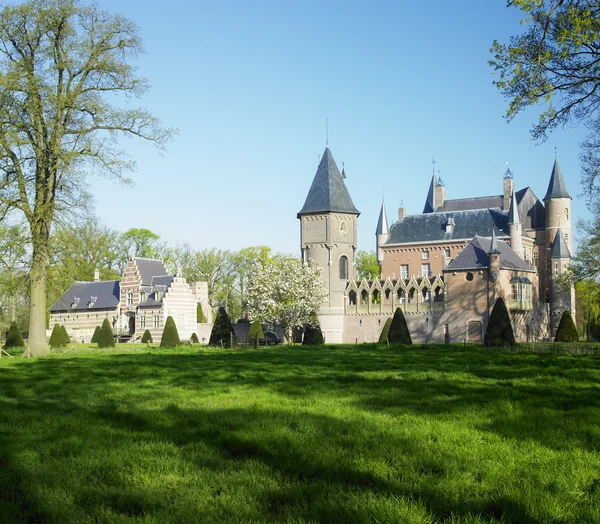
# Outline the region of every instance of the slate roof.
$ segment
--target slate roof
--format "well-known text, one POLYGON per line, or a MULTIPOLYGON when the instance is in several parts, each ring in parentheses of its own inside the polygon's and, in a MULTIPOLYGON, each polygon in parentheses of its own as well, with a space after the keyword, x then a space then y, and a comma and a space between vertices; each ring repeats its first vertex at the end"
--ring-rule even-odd
POLYGON ((298 218, 302 215, 306 214, 326 212, 336 212, 354 214, 358 216, 360 213, 354 205, 329 148, 327 147, 322 157, 303 207, 298 214, 298 218))
POLYGON ((571 198, 568 192, 557 160, 555 160, 548 188, 545 196, 544 201, 551 198, 571 198))
POLYGON ((164 295, 175 277, 172 275, 163 275, 159 276, 154 276, 152 279, 150 289, 152 292, 148 295, 146 300, 138 304, 138 307, 159 307, 163 304, 164 295), (156 301, 156 294, 155 289, 162 294, 161 295, 160 299, 156 301))
POLYGON ((376 235, 384 234, 388 234, 388 225, 385 207, 383 201, 382 204, 378 221, 376 231, 376 235))
POLYGON ((433 174, 428 193, 423 211, 423 213, 430 213, 435 211, 434 207, 434 194, 436 183, 435 174, 433 174))
POLYGON ((571 258, 571 254, 563 234, 560 228, 557 231, 551 250, 551 258, 571 258))
POLYGON ((503 205, 503 195, 497 196, 489 196, 469 198, 449 200, 445 200, 443 205, 436 210, 438 212, 446 212, 496 208, 502 209, 503 205))
POLYGON ((71 285, 65 292, 48 310, 52 312, 69 311, 81 311, 86 310, 91 311, 103 309, 113 309, 118 306, 120 299, 120 284, 118 280, 112 280, 108 281, 100 281, 88 282, 78 281, 71 285), (77 305, 73 305, 76 301, 77 305))
POLYGON ((495 233, 495 231, 492 231, 492 235, 489 249, 487 252, 488 255, 493 254, 501 254, 500 250, 499 250, 495 233))
POLYGON ((478 235, 491 236, 493 231, 500 236, 508 236, 508 213, 497 208, 496 209, 481 209, 453 212, 441 212, 410 215, 392 225, 389 231, 390 235, 385 245, 395 244, 440 241, 468 240, 478 235), (446 232, 446 225, 451 218, 456 222, 451 232, 446 232))
MULTIPOLYGON (((469 270, 470 269, 477 270, 489 267, 489 257, 487 253, 490 250, 492 239, 476 236, 457 256, 443 271, 469 270)), ((518 256, 507 243, 500 240, 496 240, 498 250, 500 251, 500 268, 532 272, 536 272, 535 268, 530 265, 518 256)))
POLYGON ((158 275, 167 275, 167 270, 161 260, 142 258, 133 258, 136 264, 141 278, 141 285, 144 286, 152 285, 152 278, 158 275))

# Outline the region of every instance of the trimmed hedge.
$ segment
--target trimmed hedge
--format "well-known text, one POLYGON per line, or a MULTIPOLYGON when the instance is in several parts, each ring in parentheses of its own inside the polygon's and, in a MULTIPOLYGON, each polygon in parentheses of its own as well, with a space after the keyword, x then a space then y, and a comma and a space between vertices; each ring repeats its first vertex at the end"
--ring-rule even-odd
POLYGON ((160 347, 171 348, 177 347, 181 344, 176 325, 172 316, 168 316, 166 321, 161 340, 160 347))
POLYGON ((404 344, 408 345, 412 344, 412 340, 410 334, 404 315, 400 307, 398 307, 395 312, 388 333, 388 339, 390 343, 399 344, 404 344))
POLYGON ((111 325, 108 319, 104 319, 101 330, 100 335, 98 339, 98 347, 101 348, 115 347, 115 343, 111 325))
POLYGON ((197 323, 206 323, 207 319, 203 311, 203 309, 201 303, 197 303, 197 323))
POLYGON ((63 330, 62 326, 56 323, 53 328, 49 342, 49 345, 53 347, 59 347, 64 346, 68 343, 65 337, 65 333, 63 330))
POLYGON ((63 336, 63 339, 65 343, 65 344, 69 344, 71 341, 69 336, 64 325, 60 325, 63 336))
POLYGON ((496 301, 491 313, 484 339, 484 345, 488 347, 494 347, 515 346, 515 340, 512 326, 508 312, 503 298, 499 297, 496 301))
POLYGON ((231 344, 231 334, 233 330, 231 322, 227 313, 223 307, 219 307, 219 308, 213 327, 209 341, 209 346, 214 346, 229 347, 231 344))
POLYGON ((96 344, 98 343, 101 331, 101 326, 96 326, 95 330, 91 339, 90 343, 94 344, 95 342, 96 344))
POLYGON ((193 332, 190 338, 191 342, 195 344, 199 344, 199 340, 195 332, 193 332))
POLYGON ((153 343, 152 335, 148 329, 147 328, 143 334, 141 341, 143 343, 153 343))
POLYGON ((16 322, 12 321, 6 335, 6 338, 4 348, 19 347, 24 347, 24 341, 21 333, 16 322))
POLYGON ((392 323, 392 317, 389 317, 386 321, 383 328, 379 338, 379 343, 383 343, 387 342, 391 325, 392 323))
POLYGON ((578 342, 579 340, 578 333, 571 314, 570 310, 565 310, 562 315, 557 330, 555 338, 555 342, 578 342))
POLYGON ((314 326, 308 325, 305 330, 302 345, 311 345, 309 346, 324 345, 324 340, 320 325, 314 326))

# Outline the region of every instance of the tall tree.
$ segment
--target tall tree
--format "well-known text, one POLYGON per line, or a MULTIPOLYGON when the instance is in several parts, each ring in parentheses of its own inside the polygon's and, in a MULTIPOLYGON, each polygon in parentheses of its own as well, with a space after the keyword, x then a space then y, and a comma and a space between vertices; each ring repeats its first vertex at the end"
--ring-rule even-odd
POLYGON ((140 228, 131 228, 122 235, 122 241, 126 251, 126 256, 133 256, 143 258, 149 258, 153 259, 160 258, 160 252, 163 247, 160 243, 160 236, 148 229, 140 228))
POLYGON ((369 280, 378 279, 380 276, 380 270, 376 255, 374 252, 369 252, 365 250, 358 250, 356 257, 356 263, 357 275, 359 279, 365 279, 369 280))
POLYGON ((0 295, 2 299, 3 321, 0 326, 3 330, 5 324, 17 320, 17 311, 20 305, 27 302, 28 276, 30 261, 30 254, 28 248, 28 238, 25 225, 19 223, 13 224, 5 223, 0 226, 0 295))
POLYGON ((590 133, 582 145, 582 183, 591 200, 599 200, 600 145, 600 3, 588 0, 508 0, 506 5, 516 7, 524 13, 523 33, 512 37, 507 45, 494 41, 491 51, 493 55, 490 64, 500 76, 494 83, 510 103, 506 115, 509 121, 530 106, 541 104, 544 108, 531 131, 533 139, 545 141, 548 133, 558 126, 584 124, 588 127, 590 133))
POLYGON ((147 80, 137 76, 129 60, 142 51, 142 42, 135 24, 123 17, 99 9, 97 5, 86 5, 78 0, 28 0, 19 4, 6 6, 0 13, 0 204, 21 210, 29 226, 32 250, 30 277, 30 315, 28 355, 37 356, 49 353, 45 335, 46 299, 46 280, 50 254, 50 235, 58 204, 66 199, 72 199, 82 188, 87 167, 93 167, 115 179, 125 181, 124 172, 135 166, 118 146, 115 138, 120 134, 136 136, 163 146, 173 133, 166 129, 145 109, 127 109, 121 104, 113 103, 115 95, 140 96, 148 89, 147 80))

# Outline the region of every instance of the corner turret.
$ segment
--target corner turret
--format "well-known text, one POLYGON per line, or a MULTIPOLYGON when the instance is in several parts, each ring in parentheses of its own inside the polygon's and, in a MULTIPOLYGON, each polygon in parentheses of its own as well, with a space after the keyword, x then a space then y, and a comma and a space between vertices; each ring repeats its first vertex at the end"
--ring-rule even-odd
POLYGON ((489 258, 489 271, 490 279, 494 282, 496 282, 500 271, 500 251, 497 244, 497 238, 496 240, 495 230, 492 230, 492 236, 491 240, 490 247, 487 253, 489 258))
POLYGON ((377 260, 379 264, 380 270, 380 274, 382 271, 382 267, 384 259, 384 256, 382 247, 389 238, 389 234, 387 217, 384 202, 382 202, 381 208, 377 225, 376 232, 376 248, 377 260))
POLYGON ((522 226, 519 215, 517 201, 515 192, 513 190, 510 202, 510 206, 508 216, 508 220, 510 240, 511 247, 521 259, 524 255, 523 251, 522 232, 522 226))

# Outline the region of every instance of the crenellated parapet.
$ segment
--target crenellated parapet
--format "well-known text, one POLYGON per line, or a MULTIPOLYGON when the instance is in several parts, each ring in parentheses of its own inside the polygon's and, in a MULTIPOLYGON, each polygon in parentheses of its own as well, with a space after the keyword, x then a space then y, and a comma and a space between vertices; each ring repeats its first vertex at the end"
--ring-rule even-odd
POLYGON ((441 312, 445 311, 446 295, 446 288, 442 275, 428 277, 414 276, 407 278, 389 277, 385 279, 363 280, 352 280, 347 283, 344 295, 345 311, 346 315, 361 314, 378 314, 387 313, 392 314, 400 306, 405 313, 422 313, 441 312))

